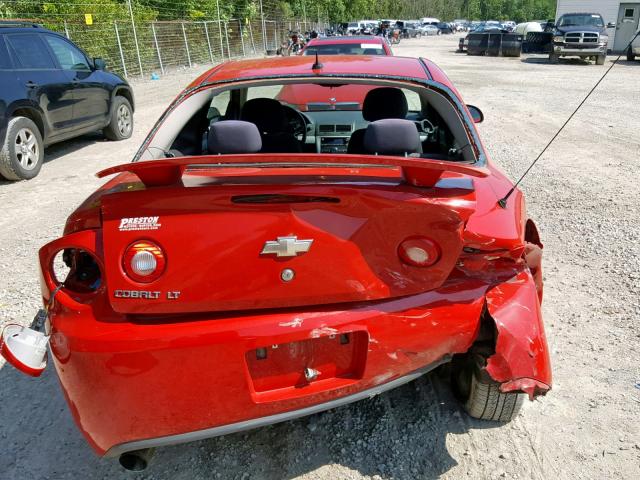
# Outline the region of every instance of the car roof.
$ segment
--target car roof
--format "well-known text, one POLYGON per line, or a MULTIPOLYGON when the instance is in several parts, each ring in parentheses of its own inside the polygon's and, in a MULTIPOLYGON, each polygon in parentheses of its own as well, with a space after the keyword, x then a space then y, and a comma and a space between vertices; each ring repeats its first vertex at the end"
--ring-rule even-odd
POLYGON ((257 59, 230 61, 215 67, 199 77, 189 86, 193 87, 212 82, 275 77, 296 77, 315 73, 320 76, 369 76, 373 78, 380 76, 402 78, 414 78, 422 80, 427 80, 433 78, 429 71, 431 63, 417 58, 405 57, 362 55, 320 55, 320 62, 324 65, 320 72, 311 70, 316 60, 314 56, 297 56, 257 59))
POLYGON ((36 24, 28 24, 20 25, 15 22, 4 22, 0 21, 0 34, 21 33, 44 33, 51 34, 67 38, 58 32, 53 31, 36 24))
POLYGON ((326 45, 355 44, 368 43, 374 43, 383 44, 384 40, 380 37, 376 36, 370 36, 365 35, 361 36, 346 36, 340 37, 318 38, 313 39, 308 42, 307 46, 317 45, 321 44, 326 45))
POLYGON ((33 31, 52 32, 41 25, 36 23, 16 20, 17 21, 7 20, 0 20, 0 32, 2 33, 20 31, 33 31))

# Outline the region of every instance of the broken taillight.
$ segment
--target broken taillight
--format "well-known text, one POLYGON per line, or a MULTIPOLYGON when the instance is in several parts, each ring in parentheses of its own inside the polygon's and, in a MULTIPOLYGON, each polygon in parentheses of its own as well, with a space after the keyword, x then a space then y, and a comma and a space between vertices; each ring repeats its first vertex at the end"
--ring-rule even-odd
POLYGON ((152 282, 160 277, 164 271, 166 264, 166 257, 160 246, 150 241, 139 241, 130 245, 125 251, 123 258, 123 269, 128 277, 137 282, 144 283, 148 283, 152 282))
POLYGON ((398 248, 398 254, 402 261, 410 265, 420 267, 428 267, 433 265, 440 259, 440 250, 437 244, 431 239, 424 237, 410 237, 403 241, 398 248))

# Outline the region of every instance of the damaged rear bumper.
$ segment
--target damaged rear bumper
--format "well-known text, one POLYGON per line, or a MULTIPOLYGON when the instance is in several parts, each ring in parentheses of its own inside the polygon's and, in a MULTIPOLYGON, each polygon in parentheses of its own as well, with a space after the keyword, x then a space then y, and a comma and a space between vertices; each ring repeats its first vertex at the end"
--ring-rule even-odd
POLYGON ((319 307, 310 311, 252 312, 248 314, 147 318, 115 314, 109 318, 95 318, 91 305, 80 305, 61 292, 51 313, 51 350, 61 384, 75 421, 94 449, 101 455, 114 456, 132 450, 185 442, 244 430, 303 416, 369 397, 409 381, 471 348, 478 334, 484 311, 492 314, 498 333, 495 355, 489 358, 488 373, 508 391, 523 391, 535 396, 549 389, 551 379, 549 362, 535 284, 525 265, 509 282, 496 285, 473 279, 452 279, 436 290, 419 295, 370 304, 319 307), (308 367, 318 370, 319 378, 305 379, 303 372, 308 367))

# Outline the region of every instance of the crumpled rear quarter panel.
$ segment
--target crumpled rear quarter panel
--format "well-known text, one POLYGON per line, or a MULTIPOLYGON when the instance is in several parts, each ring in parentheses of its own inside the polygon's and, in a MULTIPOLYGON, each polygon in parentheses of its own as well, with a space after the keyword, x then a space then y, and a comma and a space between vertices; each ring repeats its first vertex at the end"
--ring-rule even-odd
POLYGON ((487 361, 487 371, 493 379, 502 384, 501 388, 502 392, 515 391, 522 391, 528 394, 532 400, 537 395, 545 394, 551 388, 552 378, 550 361, 536 284, 530 270, 526 268, 506 282, 496 285, 487 292, 487 310, 495 323, 498 335, 494 354, 487 361))

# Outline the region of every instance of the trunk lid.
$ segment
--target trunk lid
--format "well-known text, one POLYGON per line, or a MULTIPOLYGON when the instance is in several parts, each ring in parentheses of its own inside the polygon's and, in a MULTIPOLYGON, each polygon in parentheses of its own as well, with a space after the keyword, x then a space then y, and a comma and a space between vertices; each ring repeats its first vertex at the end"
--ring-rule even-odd
POLYGON ((266 185, 219 185, 195 187, 169 186, 109 194, 102 199, 102 209, 106 278, 110 302, 117 312, 133 314, 165 314, 293 307, 348 302, 373 301, 414 294, 439 287, 454 267, 462 248, 462 230, 476 203, 471 179, 457 174, 457 179, 442 179, 434 188, 422 189, 397 182, 293 185, 266 185), (122 266, 124 251, 137 240, 150 240, 161 246, 167 256, 163 276, 149 284, 136 283, 127 277, 122 266), (407 265, 398 257, 398 246, 404 239, 417 235, 428 236, 439 245, 442 253, 439 261, 431 267, 421 268, 407 265), (308 250, 300 243, 277 242, 280 237, 296 237, 297 241, 312 240, 308 250), (262 251, 294 249, 299 246, 296 256, 285 256, 262 251), (282 280, 285 268, 293 272, 293 280, 282 280))

